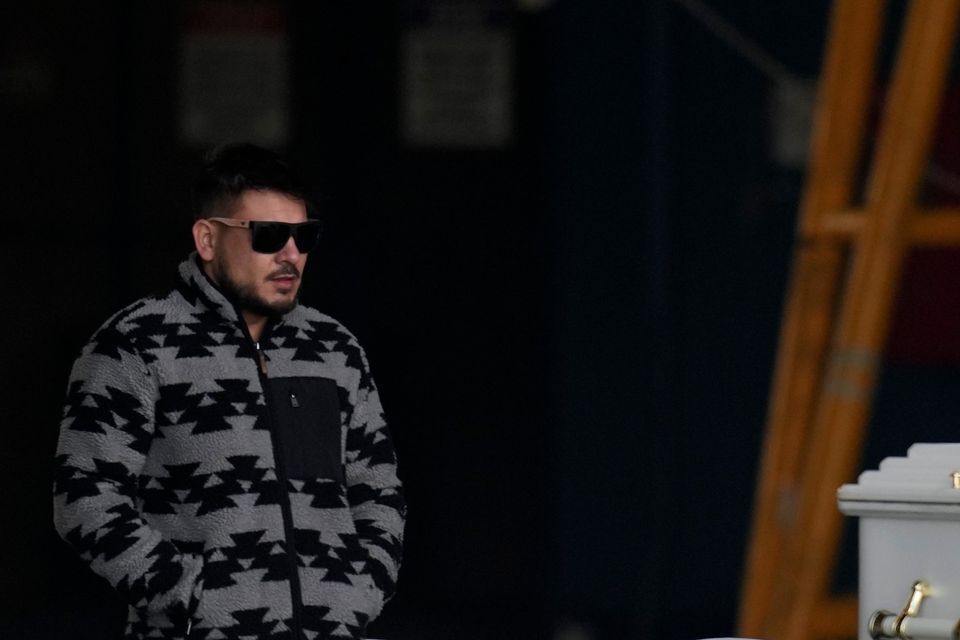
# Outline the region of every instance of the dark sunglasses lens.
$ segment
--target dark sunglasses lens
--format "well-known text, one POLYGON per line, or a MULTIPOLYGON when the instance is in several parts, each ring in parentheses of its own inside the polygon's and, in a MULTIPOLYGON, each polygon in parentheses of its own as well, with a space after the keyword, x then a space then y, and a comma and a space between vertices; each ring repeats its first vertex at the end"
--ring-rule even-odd
POLYGON ((294 227, 294 239, 298 250, 302 253, 306 253, 315 248, 319 239, 321 228, 320 222, 313 220, 294 227))
POLYGON ((275 253, 280 251, 287 242, 292 234, 298 250, 302 253, 307 253, 315 247, 319 239, 321 228, 320 221, 312 220, 307 222, 294 225, 284 223, 258 222, 252 224, 252 247, 254 251, 261 253, 275 253))
POLYGON ((261 253, 275 253, 281 250, 288 240, 290 236, 290 226, 282 223, 268 223, 256 223, 252 230, 252 247, 254 251, 261 253))

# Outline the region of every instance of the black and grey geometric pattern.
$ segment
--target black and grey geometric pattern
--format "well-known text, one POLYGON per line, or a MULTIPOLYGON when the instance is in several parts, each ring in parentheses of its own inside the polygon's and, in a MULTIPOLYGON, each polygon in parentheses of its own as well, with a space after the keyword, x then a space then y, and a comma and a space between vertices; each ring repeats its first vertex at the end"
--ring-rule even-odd
POLYGON ((400 561, 405 507, 391 440, 365 355, 353 336, 334 320, 301 304, 265 330, 259 345, 266 362, 266 376, 260 372, 258 354, 234 308, 207 279, 192 256, 180 266, 180 284, 168 295, 141 300, 112 317, 93 337, 75 363, 69 383, 57 451, 54 499, 56 527, 65 540, 130 602, 127 638, 201 639, 210 640, 359 638, 394 590, 400 561))

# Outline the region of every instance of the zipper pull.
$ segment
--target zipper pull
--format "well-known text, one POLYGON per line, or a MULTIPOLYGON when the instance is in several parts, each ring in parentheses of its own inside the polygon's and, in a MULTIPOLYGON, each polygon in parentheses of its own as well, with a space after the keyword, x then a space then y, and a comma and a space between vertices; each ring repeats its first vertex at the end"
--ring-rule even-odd
POLYGON ((293 408, 299 408, 300 405, 297 397, 296 394, 291 392, 290 395, 290 403, 293 408))
POLYGON ((267 360, 265 355, 261 349, 259 341, 255 342, 255 348, 258 356, 259 366, 260 370, 263 375, 267 375, 267 360))

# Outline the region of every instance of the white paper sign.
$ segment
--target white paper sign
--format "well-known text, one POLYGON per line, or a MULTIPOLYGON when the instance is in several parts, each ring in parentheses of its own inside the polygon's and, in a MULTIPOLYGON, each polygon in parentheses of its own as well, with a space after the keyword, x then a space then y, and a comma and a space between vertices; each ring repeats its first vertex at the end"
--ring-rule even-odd
POLYGON ((243 140, 270 147, 284 146, 289 138, 289 108, 288 47, 277 11, 258 5, 226 5, 222 3, 210 3, 202 17, 189 26, 181 43, 180 102, 179 126, 181 138, 189 144, 208 146, 228 141, 243 140))
POLYGON ((404 141, 413 146, 438 147, 493 148, 509 145, 513 134, 513 36, 506 28, 493 26, 440 26, 411 27, 404 35, 402 43, 402 65, 403 71, 401 128, 404 141))

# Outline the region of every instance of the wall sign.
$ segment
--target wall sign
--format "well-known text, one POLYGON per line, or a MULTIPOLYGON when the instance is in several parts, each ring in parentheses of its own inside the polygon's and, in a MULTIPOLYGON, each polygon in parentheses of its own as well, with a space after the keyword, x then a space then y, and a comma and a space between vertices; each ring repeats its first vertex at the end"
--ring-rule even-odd
POLYGON ((185 30, 181 44, 179 131, 182 140, 190 145, 209 146, 229 141, 243 140, 270 147, 283 147, 288 140, 290 129, 289 86, 289 57, 284 18, 279 5, 265 2, 243 2, 202 1, 191 5, 187 10, 185 30))
POLYGON ((457 8, 423 7, 405 28, 402 39, 401 136, 408 145, 425 147, 497 148, 508 145, 512 140, 514 124, 514 100, 513 77, 514 37, 502 12, 471 3, 469 11, 461 4, 457 8))

